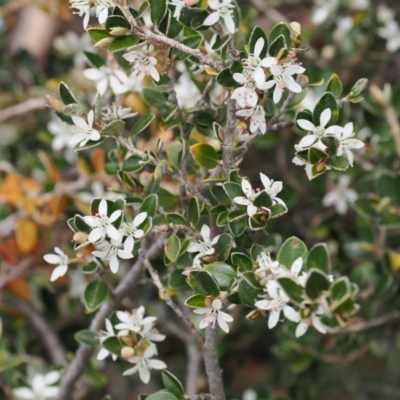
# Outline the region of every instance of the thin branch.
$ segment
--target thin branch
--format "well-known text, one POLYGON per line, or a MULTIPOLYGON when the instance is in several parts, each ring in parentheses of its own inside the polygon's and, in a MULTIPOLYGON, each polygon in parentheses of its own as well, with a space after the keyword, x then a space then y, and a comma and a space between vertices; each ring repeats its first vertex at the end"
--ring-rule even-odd
POLYGON ((149 272, 155 285, 162 294, 166 303, 185 324, 193 335, 201 345, 204 342, 203 337, 199 333, 196 328, 186 315, 182 311, 174 302, 167 292, 162 283, 159 276, 157 271, 153 268, 144 251, 144 250, 140 249, 139 252, 145 266, 149 272))
POLYGON ((10 264, 4 262, 1 270, 0 283, 0 290, 2 290, 6 285, 14 280, 19 276, 25 273, 32 265, 33 261, 33 257, 27 257, 20 261, 20 262, 17 266, 13 265, 8 265, 10 264))
POLYGON ((224 131, 223 156, 223 166, 225 175, 228 177, 230 170, 234 168, 233 148, 234 133, 236 128, 236 101, 233 99, 229 99, 227 102, 227 120, 224 131))
POLYGON ((7 108, 0 111, 0 122, 3 122, 11 118, 19 116, 29 112, 46 108, 47 100, 44 96, 39 98, 36 98, 28 100, 18 104, 7 108))
POLYGON ((342 334, 343 333, 352 333, 372 329, 391 322, 400 320, 400 311, 394 311, 387 314, 368 321, 360 321, 352 324, 340 330, 336 333, 342 334))
POLYGON ((209 326, 206 329, 205 342, 203 346, 203 355, 205 364, 205 368, 208 380, 210 394, 219 400, 225 400, 225 395, 223 382, 222 377, 222 371, 219 364, 218 355, 218 330, 209 326))
MULTIPOLYGON (((105 318, 118 306, 122 299, 131 293, 138 281, 143 267, 143 259, 139 258, 123 279, 115 289, 108 300, 104 303, 96 314, 90 325, 89 330, 97 333, 103 326, 105 318)), ((69 398, 77 381, 85 368, 90 358, 94 351, 92 347, 85 345, 80 345, 73 360, 69 365, 61 381, 59 394, 57 395, 56 400, 64 400, 69 398)), ((146 257, 151 258, 157 255, 162 250, 165 238, 162 234, 146 253, 146 257)))
POLYGON ((190 235, 197 239, 198 239, 202 240, 202 236, 197 232, 188 226, 170 223, 170 224, 163 225, 159 226, 155 226, 149 230, 146 234, 146 236, 154 236, 164 232, 175 232, 173 233, 182 232, 186 234, 186 235, 190 235))
POLYGON ((29 321, 38 334, 41 340, 43 345, 47 352, 50 359, 53 364, 61 364, 65 362, 65 351, 59 339, 55 333, 52 328, 47 322, 40 314, 33 305, 29 303, 17 298, 13 298, 13 302, 17 307, 25 316, 29 321))

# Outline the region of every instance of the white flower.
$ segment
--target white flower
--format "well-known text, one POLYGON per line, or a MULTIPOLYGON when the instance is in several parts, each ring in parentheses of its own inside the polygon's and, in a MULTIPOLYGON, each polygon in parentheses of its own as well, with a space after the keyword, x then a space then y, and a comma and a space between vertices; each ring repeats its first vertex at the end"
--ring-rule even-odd
POLYGON ((315 3, 317 7, 313 10, 312 16, 312 20, 314 24, 319 25, 325 22, 330 16, 334 15, 335 12, 339 5, 340 0, 316 0, 315 3))
POLYGON ((348 203, 353 203, 357 198, 357 193, 355 190, 348 188, 350 181, 350 177, 346 175, 339 177, 337 185, 324 196, 322 200, 322 204, 327 207, 331 206, 335 206, 337 213, 341 215, 345 215, 347 211, 348 207, 348 203))
POLYGON ((84 18, 83 23, 84 29, 87 29, 89 21, 90 15, 90 11, 92 4, 92 0, 70 0, 70 8, 73 8, 78 10, 74 12, 74 14, 78 14, 81 18, 81 16, 85 15, 84 18))
POLYGON ((149 359, 158 352, 155 345, 149 345, 141 356, 134 356, 128 359, 127 361, 133 364, 137 364, 135 366, 127 370, 123 374, 123 376, 135 374, 138 370, 141 381, 146 384, 150 382, 150 370, 153 369, 159 370, 164 369, 168 366, 165 363, 159 360, 155 360, 149 359))
POLYGON ((290 270, 285 270, 284 276, 287 276, 291 278, 297 282, 300 286, 305 287, 306 282, 307 278, 307 274, 306 272, 302 272, 301 276, 300 273, 303 266, 303 259, 299 256, 293 263, 290 270))
POLYGON ((257 76, 265 81, 265 75, 263 69, 261 68, 262 64, 262 59, 261 61, 260 55, 264 47, 265 43, 264 39, 263 38, 259 38, 256 43, 254 47, 254 53, 250 54, 249 55, 247 59, 242 60, 243 64, 244 64, 246 69, 253 71, 253 77, 257 77, 257 76))
POLYGON ((79 147, 82 147, 87 144, 89 140, 94 141, 98 141, 100 138, 100 134, 97 130, 93 128, 94 113, 92 109, 88 114, 87 119, 87 123, 83 118, 76 116, 71 117, 73 122, 75 126, 76 132, 69 142, 70 143, 75 146, 79 144, 79 147))
POLYGON ((153 323, 148 323, 143 325, 142 329, 140 330, 140 334, 143 340, 149 343, 154 342, 159 342, 165 340, 166 336, 162 334, 160 334, 157 330, 153 328, 153 323))
POLYGON ((269 195, 274 204, 278 203, 286 207, 285 203, 281 199, 276 197, 277 194, 281 191, 283 187, 282 182, 278 181, 275 182, 262 173, 260 173, 260 178, 262 183, 264 187, 264 191, 269 195))
POLYGON ((318 142, 322 136, 323 137, 335 135, 336 131, 341 128, 335 125, 325 128, 331 118, 331 110, 328 108, 321 113, 320 118, 320 125, 316 126, 311 122, 307 120, 303 119, 297 120, 297 124, 303 129, 307 131, 311 132, 311 134, 304 136, 297 145, 303 149, 310 147, 318 142))
POLYGON ((101 242, 99 250, 92 251, 92 254, 96 257, 109 260, 109 263, 111 272, 115 273, 118 271, 119 265, 118 257, 124 259, 130 259, 134 257, 132 253, 134 246, 134 240, 130 235, 125 241, 122 250, 120 247, 122 243, 122 236, 117 240, 113 240, 112 238, 110 242, 105 241, 101 242))
POLYGON ((219 299, 215 299, 210 306, 203 308, 194 309, 194 313, 199 314, 206 314, 199 324, 199 328, 203 329, 210 325, 214 329, 215 329, 216 322, 222 330, 227 333, 229 332, 229 327, 227 322, 232 322, 233 318, 228 314, 222 311, 221 312, 222 304, 219 299))
POLYGON ((117 336, 124 336, 129 335, 130 331, 138 333, 142 330, 144 326, 148 325, 152 326, 154 321, 158 318, 152 316, 150 317, 144 317, 145 308, 141 305, 138 309, 134 309, 131 313, 121 311, 117 311, 116 314, 117 317, 121 322, 114 327, 120 331, 117 336))
POLYGON ((395 12, 382 5, 378 7, 377 16, 378 20, 385 25, 377 30, 377 34, 381 37, 387 40, 386 48, 389 52, 393 52, 397 51, 400 47, 400 29, 398 23, 395 19, 395 12))
MULTIPOLYGON (((296 155, 295 156, 292 161, 295 165, 301 166, 305 166, 305 170, 308 178, 310 181, 313 177, 312 172, 312 168, 313 166, 309 163, 307 163, 302 159, 296 155)), ((327 147, 319 140, 315 143, 314 143, 313 147, 322 150, 320 151, 325 151, 327 147)), ((295 147, 296 152, 299 152, 304 150, 305 149, 301 147, 298 145, 293 146, 295 147)), ((325 166, 327 170, 331 168, 327 165, 325 166)))
POLYGON ((210 236, 210 229, 207 225, 203 225, 200 232, 203 239, 203 241, 197 242, 191 242, 186 252, 193 253, 198 252, 193 261, 193 266, 197 268, 202 268, 201 263, 201 259, 205 256, 214 254, 215 250, 213 246, 217 243, 220 235, 216 236, 211 241, 210 236))
POLYGON ((31 384, 31 388, 26 387, 22 387, 11 390, 16 400, 41 400, 50 399, 56 396, 59 391, 59 387, 53 386, 60 378, 59 372, 53 371, 44 375, 38 374, 33 377, 31 384))
POLYGON ((235 31, 235 26, 234 21, 232 17, 233 13, 232 9, 235 6, 232 4, 232 0, 223 0, 221 4, 218 0, 208 0, 208 7, 215 11, 211 12, 202 24, 202 25, 211 26, 217 23, 220 18, 222 18, 229 32, 233 34, 235 31))
POLYGON ((274 279, 279 276, 284 272, 283 268, 278 261, 272 261, 270 255, 262 251, 257 258, 258 268, 254 271, 261 285, 265 285, 269 280, 274 279))
POLYGON ((92 68, 86 69, 83 73, 86 78, 94 82, 97 90, 102 97, 105 94, 109 85, 115 95, 122 94, 137 88, 137 80, 129 78, 123 71, 119 70, 113 70, 106 66, 103 66, 98 69, 96 68, 92 68))
POLYGON ((236 115, 241 117, 250 118, 250 132, 256 134, 259 132, 262 134, 265 134, 267 129, 266 124, 264 107, 260 106, 256 106, 256 107, 248 109, 243 109, 236 112, 236 115))
POLYGON ((235 89, 232 94, 231 98, 236 100, 237 104, 242 108, 249 107, 256 107, 258 100, 258 95, 255 89, 264 90, 267 88, 267 84, 265 81, 265 76, 262 71, 262 75, 254 75, 253 71, 246 69, 244 69, 242 73, 234 73, 233 77, 235 81, 242 85, 242 86, 235 89))
POLYGON ((155 57, 149 55, 154 49, 153 45, 148 46, 144 46, 137 50, 124 54, 123 57, 132 64, 132 75, 135 76, 138 81, 142 81, 146 75, 150 75, 155 81, 160 81, 160 76, 155 66, 158 63, 155 57))
POLYGON ((186 6, 185 0, 167 0, 167 3, 170 5, 175 6, 173 17, 179 20, 182 9, 186 6))
POLYGON ((135 239, 139 239, 143 237, 145 232, 141 229, 137 228, 146 220, 147 216, 147 212, 140 212, 134 219, 131 223, 122 222, 121 226, 120 231, 124 237, 125 236, 131 237, 135 239))
POLYGON ((47 128, 48 130, 54 137, 52 141, 52 149, 55 151, 59 151, 66 147, 72 149, 72 146, 69 142, 74 133, 74 127, 71 125, 65 123, 57 117, 55 117, 48 123, 47 128))
POLYGON ((276 280, 270 280, 267 285, 268 298, 263 300, 257 301, 255 304, 256 307, 260 309, 269 311, 268 327, 271 329, 276 326, 279 321, 282 309, 285 316, 289 320, 293 322, 299 322, 300 319, 298 313, 291 306, 287 305, 289 299, 282 289, 278 284, 276 280))
POLYGON ((115 6, 114 2, 111 0, 96 0, 97 7, 96 8, 96 15, 100 24, 102 24, 106 22, 108 15, 108 9, 115 6))
POLYGON ((77 67, 83 67, 86 63, 86 58, 82 52, 85 51, 91 51, 93 48, 93 43, 89 36, 86 32, 79 37, 74 31, 68 31, 64 36, 60 36, 55 38, 53 42, 53 46, 60 55, 64 57, 73 57, 74 65, 77 67))
POLYGON ((58 266, 54 269, 50 278, 50 281, 54 281, 58 279, 60 277, 65 275, 68 269, 68 257, 62 250, 55 246, 54 250, 56 254, 47 254, 43 257, 45 261, 51 264, 58 264, 58 266))
POLYGON ((247 206, 247 213, 249 217, 251 217, 255 214, 256 214, 258 209, 257 207, 253 205, 253 203, 256 198, 258 194, 252 188, 250 184, 247 179, 242 179, 241 185, 243 193, 246 195, 244 196, 239 196, 234 198, 233 201, 238 204, 242 205, 247 206))
POLYGON ((102 119, 104 121, 108 122, 120 119, 122 120, 136 116, 137 114, 136 112, 132 112, 132 110, 130 107, 126 108, 124 108, 119 104, 114 103, 112 104, 107 106, 103 108, 102 119))
POLYGON ((121 239, 121 236, 117 229, 112 224, 119 219, 122 214, 122 210, 116 210, 108 217, 107 213, 108 209, 107 201, 103 199, 99 202, 99 207, 96 216, 87 216, 83 217, 84 221, 92 228, 88 238, 89 242, 94 243, 100 242, 104 241, 107 235, 111 239, 117 241, 121 239))
POLYGON ((189 74, 184 72, 179 78, 177 82, 174 86, 174 89, 179 107, 182 109, 188 109, 194 107, 201 97, 201 93, 197 87, 191 79, 189 74))
POLYGON ((349 161, 349 165, 353 166, 353 153, 349 150, 355 149, 359 149, 364 147, 364 143, 359 140, 354 138, 355 134, 353 131, 353 123, 351 122, 345 125, 342 129, 336 131, 336 138, 339 142, 339 145, 337 149, 337 155, 340 156, 345 152, 349 161))
POLYGON ((290 91, 295 93, 299 93, 302 91, 302 87, 294 80, 293 75, 305 72, 305 69, 299 65, 290 63, 285 65, 274 64, 270 66, 270 71, 272 75, 273 79, 266 82, 265 87, 266 89, 270 89, 275 86, 273 97, 273 101, 277 104, 281 99, 284 89, 286 88, 290 91))
POLYGON ((295 334, 297 338, 303 336, 306 332, 307 331, 309 326, 313 325, 316 330, 323 334, 326 334, 327 330, 326 326, 322 323, 319 316, 317 315, 322 315, 323 311, 321 307, 319 307, 316 311, 312 312, 309 318, 304 320, 301 320, 296 329, 295 334))
MULTIPOLYGON (((101 331, 99 337, 100 343, 103 343, 106 339, 110 337, 115 336, 115 333, 112 325, 109 319, 105 319, 105 321, 106 331, 101 331)), ((103 360, 109 356, 110 354, 114 362, 117 358, 117 355, 108 351, 106 348, 102 347, 97 355, 97 359, 99 360, 103 360)))

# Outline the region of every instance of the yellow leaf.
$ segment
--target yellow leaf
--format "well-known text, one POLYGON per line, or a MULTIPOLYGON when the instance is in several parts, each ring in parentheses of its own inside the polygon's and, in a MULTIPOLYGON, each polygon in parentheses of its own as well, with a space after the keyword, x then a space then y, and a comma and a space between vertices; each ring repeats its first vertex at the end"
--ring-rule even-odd
POLYGON ((63 178, 62 177, 58 169, 48 154, 41 150, 38 150, 38 155, 49 177, 54 181, 59 181, 63 178))
POLYGON ((400 270, 400 253, 396 253, 392 252, 391 254, 390 252, 389 258, 390 266, 393 272, 396 273, 400 270))
POLYGON ((27 253, 33 250, 37 242, 38 236, 38 229, 36 225, 32 220, 22 218, 18 220, 15 232, 15 237, 19 250, 24 253, 27 253))
POLYGON ((24 278, 20 276, 17 278, 5 285, 4 290, 13 296, 23 300, 28 301, 31 299, 31 294, 29 285, 25 278, 24 278))
POLYGON ((214 69, 210 67, 205 65, 204 68, 205 72, 209 75, 214 75, 214 76, 218 75, 218 72, 214 69))
POLYGON ((99 173, 103 171, 104 169, 105 157, 103 149, 99 148, 96 148, 92 151, 91 156, 91 162, 95 171, 99 173))
MULTIPOLYGON (((167 288, 165 288, 165 289, 167 293, 170 297, 174 295, 176 292, 177 291, 167 288)), ((165 298, 162 292, 160 291, 158 292, 160 300, 165 300, 165 298)))

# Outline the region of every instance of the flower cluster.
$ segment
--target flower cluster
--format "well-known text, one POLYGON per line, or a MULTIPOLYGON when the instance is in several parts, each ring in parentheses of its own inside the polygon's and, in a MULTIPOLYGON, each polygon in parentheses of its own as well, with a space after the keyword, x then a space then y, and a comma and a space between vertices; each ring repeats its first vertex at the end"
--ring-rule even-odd
POLYGON ((131 63, 132 67, 132 76, 138 81, 142 81, 146 76, 150 75, 155 81, 159 81, 160 77, 159 73, 155 67, 157 64, 157 59, 150 55, 154 50, 153 44, 148 46, 144 46, 139 49, 124 54, 123 56, 127 61, 131 63))
POLYGON ((265 112, 263 106, 258 104, 260 100, 259 94, 263 94, 266 90, 274 88, 273 96, 273 100, 276 105, 281 99, 285 88, 294 93, 301 93, 302 87, 294 80, 294 75, 304 73, 305 69, 295 62, 295 56, 291 52, 285 60, 280 60, 274 57, 269 57, 260 58, 265 45, 265 39, 259 38, 254 47, 254 52, 248 55, 247 59, 242 60, 243 68, 242 72, 233 74, 234 80, 242 86, 236 88, 232 94, 232 98, 236 100, 238 108, 237 116, 250 120, 250 132, 265 134, 266 130, 265 112))
POLYGON ((100 24, 103 24, 106 20, 108 16, 108 9, 114 7, 115 5, 114 1, 110 0, 70 0, 70 7, 77 10, 74 13, 80 16, 84 16, 83 25, 85 29, 87 29, 89 22, 90 15, 90 11, 92 7, 96 7, 96 15, 100 24))
POLYGON ((259 310, 265 310, 269 312, 268 327, 271 329, 275 327, 281 318, 281 313, 283 313, 284 317, 290 321, 298 323, 296 330, 296 337, 300 337, 306 333, 308 326, 313 325, 320 333, 326 333, 327 329, 320 320, 319 315, 324 314, 319 305, 313 307, 305 301, 301 310, 297 311, 291 306, 291 299, 279 284, 277 279, 281 277, 288 277, 296 282, 304 289, 307 278, 307 273, 301 273, 303 265, 303 261, 301 257, 295 260, 290 270, 276 262, 271 260, 270 256, 262 252, 257 258, 258 266, 256 273, 264 287, 265 295, 263 299, 256 302, 255 305, 259 310), (307 315, 302 311, 307 310, 307 315))
POLYGON ((44 400, 53 398, 58 394, 59 390, 58 386, 54 386, 56 382, 60 380, 60 373, 56 371, 52 371, 44 375, 40 374, 36 374, 32 379, 30 387, 20 387, 12 390, 13 397, 17 400, 37 400, 39 399, 44 400))
POLYGON ((398 23, 396 19, 394 10, 390 9, 383 5, 379 5, 377 12, 377 20, 383 25, 377 30, 377 34, 381 37, 387 40, 386 47, 389 52, 396 52, 400 47, 400 28, 398 23))
POLYGON ((155 342, 159 342, 165 340, 165 335, 159 333, 154 327, 157 317, 144 317, 145 310, 143 306, 130 312, 117 311, 116 316, 119 322, 113 327, 111 321, 106 319, 106 331, 101 331, 99 337, 102 347, 97 356, 98 359, 102 360, 111 355, 115 362, 118 356, 126 360, 135 366, 126 370, 123 375, 131 375, 138 372, 142 382, 147 384, 150 380, 150 370, 155 369, 159 370, 166 368, 166 364, 159 360, 151 358, 157 354, 157 347, 155 342), (119 344, 119 355, 109 350, 107 339, 116 340, 119 344))
POLYGON ((207 26, 211 26, 217 23, 222 18, 228 31, 233 34, 235 31, 235 24, 233 18, 233 12, 234 4, 232 4, 232 0, 223 0, 220 4, 220 0, 208 0, 208 6, 212 11, 204 21, 203 24, 207 26))

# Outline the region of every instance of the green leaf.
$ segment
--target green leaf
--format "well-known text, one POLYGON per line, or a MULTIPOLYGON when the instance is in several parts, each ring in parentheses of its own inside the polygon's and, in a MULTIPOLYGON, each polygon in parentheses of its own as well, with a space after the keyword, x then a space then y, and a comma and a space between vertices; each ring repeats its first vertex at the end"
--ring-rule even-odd
POLYGON ((360 93, 364 90, 368 83, 368 79, 364 78, 362 78, 358 80, 351 89, 349 95, 354 101, 354 98, 359 96, 360 93))
POLYGON ((84 292, 84 301, 87 312, 93 312, 107 299, 109 295, 108 286, 103 280, 98 279, 89 283, 84 292))
POLYGON ((283 205, 278 203, 270 207, 269 208, 270 212, 269 219, 272 219, 277 218, 284 214, 288 212, 287 208, 283 205))
POLYGON ((125 28, 129 30, 130 30, 131 27, 129 22, 125 17, 118 15, 112 15, 107 18, 105 26, 107 30, 108 31, 109 31, 114 28, 125 28))
POLYGON ((90 52, 86 51, 82 52, 84 53, 88 60, 90 64, 96 68, 100 69, 102 67, 106 65, 106 61, 100 56, 97 54, 90 52))
POLYGON ((242 253, 234 252, 231 256, 232 264, 238 268, 240 272, 251 271, 253 268, 253 262, 247 255, 242 253))
POLYGON ((228 223, 228 211, 224 211, 219 214, 218 215, 216 219, 216 225, 219 227, 223 227, 227 225, 228 223))
POLYGON ((326 159, 329 156, 325 152, 316 147, 311 147, 308 152, 308 159, 311 164, 313 164, 313 165, 318 163, 322 160, 326 159))
POLYGON ((233 75, 228 67, 219 72, 216 79, 219 84, 226 87, 232 87, 237 85, 238 83, 234 80, 233 75))
POLYGON ((232 247, 233 241, 232 237, 227 233, 222 233, 219 237, 217 242, 215 246, 215 252, 217 256, 219 261, 226 261, 229 256, 232 247))
POLYGON ((166 370, 165 370, 163 371, 162 372, 162 378, 164 386, 167 390, 175 395, 179 398, 182 398, 185 394, 183 386, 181 382, 173 374, 166 370))
POLYGON ((287 48, 285 40, 283 35, 279 35, 274 41, 268 40, 270 41, 269 50, 268 48, 269 55, 273 57, 277 57, 281 51, 283 49, 287 48))
POLYGON ((75 215, 74 220, 74 226, 79 230, 77 231, 88 233, 91 231, 91 227, 87 224, 86 223, 83 218, 79 215, 75 215))
POLYGON ((219 203, 223 205, 230 205, 232 201, 231 200, 230 196, 229 198, 226 192, 222 186, 213 186, 210 190, 210 191, 213 196, 217 201, 219 203))
POLYGON ((120 356, 123 346, 121 342, 119 340, 117 336, 113 336, 106 339, 102 342, 102 346, 107 350, 116 355, 120 356))
POLYGON ((237 183, 231 182, 225 182, 223 185, 223 187, 226 192, 231 199, 233 199, 236 197, 243 197, 244 195, 241 185, 237 183))
POLYGON ((60 82, 59 87, 59 92, 60 98, 66 106, 67 105, 77 103, 77 101, 75 97, 68 87, 64 82, 60 82))
POLYGON ((165 243, 165 254, 167 257, 171 262, 175 262, 179 256, 181 248, 181 244, 179 239, 176 234, 172 234, 165 243))
POLYGON ((94 42, 97 42, 102 39, 110 37, 110 36, 107 30, 106 29, 94 28, 91 28, 87 29, 87 32, 91 38, 94 42))
POLYGON ((219 164, 220 160, 218 154, 214 148, 210 145, 205 143, 198 143, 191 146, 190 149, 192 155, 195 161, 201 166, 207 169, 212 169, 216 168, 219 164))
POLYGON ((124 132, 125 126, 125 122, 122 120, 114 120, 109 123, 102 129, 101 134, 101 135, 106 136, 117 136, 124 132))
MULTIPOLYGON (((161 390, 146 397, 146 400, 179 400, 179 398, 175 396, 176 395, 168 391, 161 390)), ((152 0, 156 2, 160 0, 152 0)))
POLYGON ((131 136, 134 136, 141 132, 148 127, 155 117, 155 115, 151 113, 142 116, 136 121, 131 131, 131 136))
POLYGON ((224 291, 228 291, 231 288, 237 277, 236 270, 229 265, 225 263, 221 262, 213 262, 215 263, 208 264, 204 266, 204 270, 209 271, 215 279, 220 289, 224 291))
POLYGON ((304 257, 307 253, 307 248, 305 244, 301 240, 296 237, 291 237, 284 242, 279 251, 277 257, 277 261, 281 264, 285 266, 290 269, 295 260, 296 260, 300 257, 304 257))
POLYGON ((199 294, 194 294, 196 295, 191 296, 185 301, 185 305, 189 306, 187 307, 197 308, 201 308, 205 307, 205 301, 207 297, 203 295, 199 294))
POLYGON ((338 75, 334 73, 330 78, 327 84, 327 88, 326 90, 331 93, 335 98, 339 98, 342 92, 342 83, 338 75))
POLYGON ((141 164, 142 159, 138 156, 132 155, 134 156, 131 156, 125 160, 122 166, 122 170, 126 172, 131 173, 140 171, 143 167, 141 164))
POLYGON ((188 226, 188 223, 186 219, 181 214, 175 213, 170 213, 166 214, 166 219, 169 224, 180 225, 188 226))
POLYGON ((337 121, 339 114, 339 109, 335 97, 330 93, 326 91, 319 100, 314 109, 313 116, 314 125, 318 127, 320 124, 320 117, 322 113, 325 109, 331 109, 331 117, 329 121, 325 126, 325 128, 333 124, 337 121))
POLYGON ((273 203, 270 196, 265 192, 263 191, 261 192, 260 192, 253 202, 254 206, 258 207, 262 207, 269 208, 273 203))
POLYGON ((85 274, 92 274, 96 272, 99 266, 98 265, 95 261, 92 261, 82 267, 82 272, 85 274))
POLYGON ((140 212, 147 212, 148 217, 154 217, 156 213, 158 206, 158 197, 156 194, 152 194, 148 196, 147 196, 145 200, 143 202, 140 208, 140 212))
POLYGON ((129 36, 125 36, 121 37, 118 37, 113 40, 108 47, 108 51, 111 52, 115 52, 127 49, 137 44, 141 40, 137 37, 129 36))
POLYGON ((262 59, 266 57, 268 48, 268 40, 265 33, 260 27, 256 26, 253 30, 250 36, 249 45, 251 55, 252 54, 254 54, 255 46, 256 42, 257 43, 258 39, 262 38, 264 41, 264 46, 260 54, 260 58, 262 59))
POLYGON ((351 294, 351 285, 349 279, 346 277, 341 277, 335 281, 332 285, 330 289, 331 309, 334 310, 342 304, 351 294))
POLYGON ((379 226, 385 229, 399 227, 400 225, 400 215, 388 215, 384 217, 379 221, 379 226))
POLYGON ((254 304, 260 299, 260 295, 263 293, 262 289, 258 283, 252 270, 247 272, 243 273, 243 277, 239 283, 238 290, 238 295, 242 304, 249 306, 254 308, 254 304))
POLYGON ((327 162, 327 165, 331 166, 332 168, 336 170, 343 171, 347 170, 349 166, 349 162, 346 156, 340 156, 332 155, 327 162))
POLYGON ((322 243, 316 245, 311 248, 306 261, 305 266, 305 270, 309 270, 313 268, 318 269, 324 272, 329 273, 331 267, 331 263, 327 245, 322 243))
POLYGON ((168 99, 167 101, 168 97, 167 93, 162 91, 150 88, 143 88, 142 92, 144 100, 148 105, 156 108, 160 110, 162 110, 167 107, 168 99))
POLYGON ((303 290, 299 285, 299 284, 289 277, 280 277, 276 279, 280 285, 287 295, 292 301, 298 305, 299 305, 303 302, 304 298, 304 294, 303 290))
POLYGON ((310 299, 315 300, 320 296, 323 291, 327 291, 330 287, 330 283, 328 278, 325 273, 318 269, 313 268, 309 271, 305 287, 306 294, 310 299))
POLYGON ((197 197, 191 197, 189 201, 188 208, 188 217, 191 224, 195 225, 199 221, 200 215, 200 206, 197 197))
POLYGON ((282 35, 284 40, 284 47, 288 48, 289 50, 291 47, 291 32, 289 26, 285 23, 281 22, 281 23, 276 24, 271 30, 268 37, 270 44, 282 35))
POLYGON ((228 225, 231 232, 235 237, 241 236, 245 231, 247 227, 247 219, 243 217, 244 218, 242 218, 238 220, 228 222, 228 225))
POLYGON ((149 0, 149 1, 151 8, 151 21, 152 21, 154 25, 158 25, 163 20, 165 15, 167 11, 167 4, 166 0, 149 0))
POLYGON ((218 296, 220 292, 218 285, 215 279, 209 272, 203 270, 201 271, 191 271, 188 278, 188 282, 192 289, 200 294, 207 296, 218 296))
POLYGON ((176 269, 171 272, 171 273, 168 278, 168 288, 175 290, 181 290, 187 287, 186 277, 187 276, 183 275, 184 270, 182 269, 176 269))
POLYGON ((100 342, 98 337, 98 333, 94 332, 90 330, 80 330, 74 334, 74 338, 77 342, 93 347, 98 346, 100 342))

